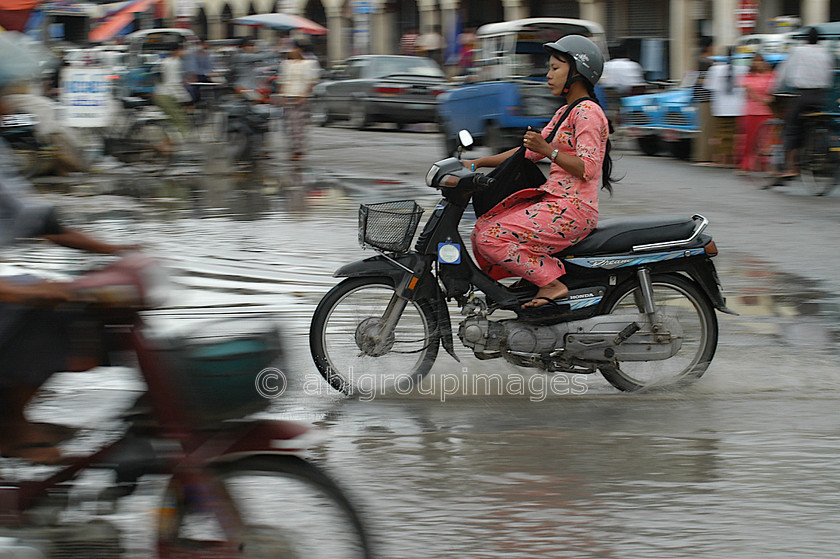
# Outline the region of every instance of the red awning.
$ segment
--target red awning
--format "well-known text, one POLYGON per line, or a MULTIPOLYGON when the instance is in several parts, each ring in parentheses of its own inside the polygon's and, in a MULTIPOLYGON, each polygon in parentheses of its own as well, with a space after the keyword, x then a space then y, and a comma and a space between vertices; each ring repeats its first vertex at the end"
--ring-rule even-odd
POLYGON ((30 10, 39 4, 42 0, 0 0, 0 12, 8 10, 14 11, 21 10, 30 10))
POLYGON ((9 31, 18 31, 22 32, 25 28, 26 24, 33 9, 39 4, 41 0, 0 0, 0 27, 9 31))
POLYGON ((114 37, 123 29, 134 21, 135 17, 135 13, 146 11, 155 0, 139 0, 127 6, 118 12, 114 14, 107 20, 101 23, 89 33, 89 40, 92 42, 101 42, 106 41, 114 37))

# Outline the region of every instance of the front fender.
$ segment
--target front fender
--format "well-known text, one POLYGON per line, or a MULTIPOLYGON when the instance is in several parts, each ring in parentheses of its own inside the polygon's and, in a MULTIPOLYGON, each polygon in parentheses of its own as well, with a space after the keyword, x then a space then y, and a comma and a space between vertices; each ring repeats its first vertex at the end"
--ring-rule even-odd
POLYGON ((333 277, 389 277, 393 279, 395 286, 400 286, 402 281, 411 273, 412 277, 416 273, 419 280, 414 291, 416 297, 428 299, 432 305, 444 348, 456 361, 460 361, 454 352, 453 334, 451 327, 451 321, 443 292, 432 274, 422 274, 425 256, 417 253, 410 253, 403 255, 397 255, 390 260, 381 255, 376 256, 346 264, 333 273, 333 277))
POLYGON ((361 277, 384 276, 391 277, 397 280, 414 271, 422 270, 423 255, 415 253, 394 256, 389 260, 382 255, 378 255, 344 265, 334 272, 333 277, 361 277))

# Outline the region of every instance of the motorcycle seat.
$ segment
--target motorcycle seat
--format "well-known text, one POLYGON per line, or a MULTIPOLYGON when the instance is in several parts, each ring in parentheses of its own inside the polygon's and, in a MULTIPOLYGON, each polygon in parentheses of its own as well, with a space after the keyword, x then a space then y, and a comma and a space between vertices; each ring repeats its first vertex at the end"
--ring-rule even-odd
POLYGON ((557 257, 584 256, 631 252, 633 246, 670 241, 689 239, 698 224, 691 217, 679 216, 650 216, 648 217, 607 219, 599 222, 598 226, 585 239, 553 255, 557 257))

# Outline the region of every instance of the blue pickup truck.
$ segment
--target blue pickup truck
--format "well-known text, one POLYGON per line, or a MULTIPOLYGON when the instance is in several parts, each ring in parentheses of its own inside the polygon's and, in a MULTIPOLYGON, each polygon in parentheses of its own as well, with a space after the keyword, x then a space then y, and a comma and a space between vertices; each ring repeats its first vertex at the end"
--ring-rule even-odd
POLYGON ((607 51, 603 28, 596 23, 584 20, 561 18, 532 18, 484 25, 477 30, 476 72, 467 82, 440 95, 438 99, 438 120, 444 139, 445 151, 451 154, 457 146, 458 130, 468 129, 478 145, 485 145, 496 151, 502 151, 518 144, 524 132, 529 126, 538 129, 547 123, 562 103, 562 99, 553 96, 546 85, 548 56, 542 48, 543 43, 553 42, 566 35, 579 34, 591 38, 606 55, 607 51))
MULTIPOLYGON (((625 97, 621 99, 620 115, 620 124, 628 135, 636 139, 640 151, 647 155, 656 155, 663 151, 678 159, 687 159, 691 156, 693 140, 699 131, 699 118, 697 105, 694 99, 693 90, 698 74, 694 71, 686 73, 681 83, 676 87, 660 92, 643 95, 625 97)), ((786 58, 786 53, 763 53, 764 59, 775 66, 786 58)), ((743 53, 733 56, 733 64, 742 65, 749 65, 752 57, 752 53, 743 53)), ((715 56, 716 61, 726 60, 724 56, 715 56)))

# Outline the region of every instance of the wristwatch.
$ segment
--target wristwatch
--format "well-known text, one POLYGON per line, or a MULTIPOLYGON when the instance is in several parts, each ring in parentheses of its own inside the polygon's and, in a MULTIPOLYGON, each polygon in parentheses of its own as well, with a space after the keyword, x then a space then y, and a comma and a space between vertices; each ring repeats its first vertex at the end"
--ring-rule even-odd
POLYGON ((550 160, 552 163, 556 161, 555 160, 559 153, 559 149, 555 149, 551 152, 550 159, 550 160))

